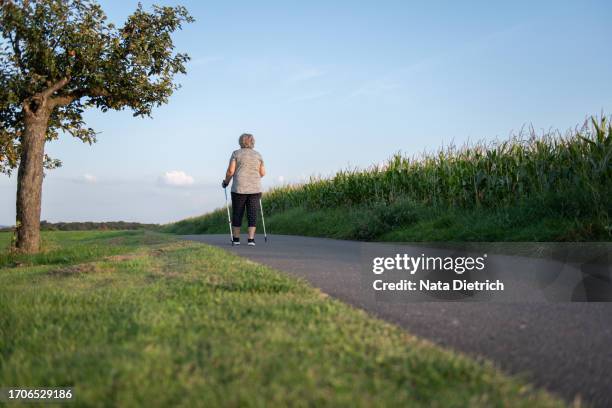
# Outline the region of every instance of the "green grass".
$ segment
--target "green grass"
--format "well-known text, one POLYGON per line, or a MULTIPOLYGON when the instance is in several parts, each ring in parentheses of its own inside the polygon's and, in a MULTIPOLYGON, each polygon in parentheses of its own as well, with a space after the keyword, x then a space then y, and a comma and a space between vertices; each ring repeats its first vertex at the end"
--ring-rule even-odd
MULTIPOLYGON (((609 120, 593 118, 590 124, 565 136, 549 133, 538 137, 532 134, 527 137, 520 135, 502 142, 478 144, 461 148, 450 147, 437 153, 415 158, 396 155, 384 165, 362 170, 341 171, 328 179, 311 179, 308 183, 277 188, 264 194, 263 201, 269 227, 271 232, 366 240, 401 241, 610 241, 612 236, 612 126, 609 120)), ((226 231, 225 209, 219 209, 211 213, 164 226, 163 231, 175 233, 206 233, 226 231)))
MULTIPOLYGON (((398 200, 391 204, 366 204, 347 207, 313 210, 297 207, 266 215, 267 231, 278 234, 321 236, 340 239, 354 239, 368 241, 418 242, 429 241, 489 242, 528 241, 548 242, 557 241, 609 241, 612 237, 595 217, 569 217, 552 210, 556 199, 552 197, 545 202, 529 201, 502 209, 473 209, 432 207, 406 199, 398 200)), ((164 227, 165 231, 180 234, 227 233, 227 220, 224 212, 215 212, 202 216, 181 221, 164 227)), ((261 224, 257 228, 262 231, 261 224)))
MULTIPOLYGON (((65 233, 59 232, 42 231, 42 249, 40 253, 33 255, 24 255, 4 250, 0 251, 0 268, 24 265, 39 265, 44 264, 51 265, 76 263, 111 255, 127 252, 140 245, 167 241, 172 239, 160 234, 147 234, 143 236, 143 231, 85 231, 65 233)), ((5 249, 10 245, 12 234, 8 232, 0 232, 0 248, 5 249)))
MULTIPOLYGON (((504 375, 486 362, 478 362, 414 337, 397 328, 328 297, 299 280, 209 246, 180 241, 152 232, 135 231, 131 232, 57 232, 44 234, 46 252, 40 256, 15 258, 5 254, 0 272, 0 385, 37 387, 72 386, 79 406, 421 406, 563 406, 561 402, 550 395, 533 389, 522 380, 504 375)), ((0 240, 8 245, 8 234, 2 234, 0 240)))

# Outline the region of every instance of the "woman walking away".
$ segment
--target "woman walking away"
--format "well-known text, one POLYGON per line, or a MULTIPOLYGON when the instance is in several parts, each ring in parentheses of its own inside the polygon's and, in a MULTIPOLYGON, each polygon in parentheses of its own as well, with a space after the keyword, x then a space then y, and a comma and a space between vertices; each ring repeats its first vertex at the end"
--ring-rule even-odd
POLYGON ((260 207, 261 189, 261 179, 265 174, 264 163, 261 154, 254 149, 255 140, 252 134, 244 133, 239 138, 240 149, 233 152, 230 159, 225 178, 222 183, 222 187, 226 188, 233 177, 231 192, 232 206, 232 221, 233 245, 240 245, 240 230, 244 213, 246 208, 248 223, 248 246, 255 246, 255 236, 257 216, 260 207))

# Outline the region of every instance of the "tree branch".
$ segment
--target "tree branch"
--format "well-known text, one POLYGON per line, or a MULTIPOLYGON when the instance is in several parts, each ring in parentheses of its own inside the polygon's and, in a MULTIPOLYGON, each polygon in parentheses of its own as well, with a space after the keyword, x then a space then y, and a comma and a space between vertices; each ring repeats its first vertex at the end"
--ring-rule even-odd
POLYGON ((68 77, 64 77, 48 88, 42 92, 42 96, 45 97, 49 97, 53 95, 54 93, 58 91, 70 82, 70 78, 68 77))
POLYGON ((62 106, 67 105, 74 101, 82 98, 86 96, 93 97, 102 97, 111 95, 109 92, 102 88, 90 88, 86 89, 75 90, 64 95, 59 96, 52 98, 52 103, 57 106, 62 106))
POLYGON ((64 106, 69 104, 75 100, 76 99, 77 99, 74 95, 70 94, 68 95, 60 96, 52 98, 52 104, 55 106, 64 106))
POLYGON ((71 101, 64 97, 51 97, 54 93, 60 90, 70 82, 70 77, 64 77, 50 86, 46 89, 27 98, 23 101, 22 105, 26 113, 36 113, 37 109, 45 104, 45 101, 49 101, 53 107, 59 104, 69 104, 74 98, 71 101))
POLYGON ((13 49, 13 51, 16 57, 17 63, 18 66, 23 75, 27 75, 23 61, 21 51, 19 47, 19 43, 20 39, 18 33, 15 33, 15 38, 9 33, 8 37, 13 49))

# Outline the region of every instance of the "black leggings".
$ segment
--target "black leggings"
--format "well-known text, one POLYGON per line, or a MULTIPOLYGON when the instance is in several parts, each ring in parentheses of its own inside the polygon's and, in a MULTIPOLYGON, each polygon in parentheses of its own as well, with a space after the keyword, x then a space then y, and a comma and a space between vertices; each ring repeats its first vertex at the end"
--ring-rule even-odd
POLYGON ((260 206, 261 193, 251 194, 243 194, 231 192, 232 204, 232 210, 233 214, 232 219, 232 226, 237 227, 241 227, 244 212, 246 207, 248 222, 249 227, 256 227, 257 216, 260 206))

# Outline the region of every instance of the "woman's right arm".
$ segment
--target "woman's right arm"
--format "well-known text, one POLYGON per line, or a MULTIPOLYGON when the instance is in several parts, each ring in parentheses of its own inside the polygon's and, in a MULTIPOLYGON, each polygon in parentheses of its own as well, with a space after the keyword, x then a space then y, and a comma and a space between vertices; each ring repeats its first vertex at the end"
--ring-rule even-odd
POLYGON ((230 183, 229 182, 233 176, 235 172, 236 166, 236 160, 232 158, 233 159, 231 159, 226 172, 226 176, 224 181, 226 185, 230 183))
POLYGON ((261 161, 259 171, 260 177, 264 177, 266 173, 264 163, 262 162, 261 161))

